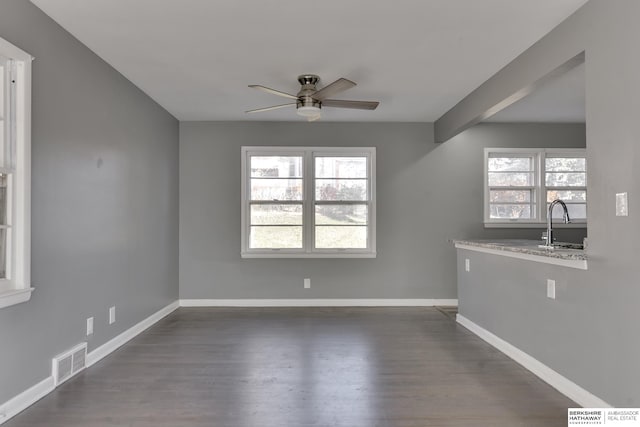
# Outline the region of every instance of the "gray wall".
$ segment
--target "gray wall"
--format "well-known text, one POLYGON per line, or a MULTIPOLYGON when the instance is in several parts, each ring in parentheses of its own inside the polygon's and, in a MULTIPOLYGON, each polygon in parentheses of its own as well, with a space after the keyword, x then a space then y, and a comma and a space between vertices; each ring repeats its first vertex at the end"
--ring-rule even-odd
POLYGON ((1 0, 0 5, 0 36, 35 56, 33 67, 32 186, 32 283, 36 289, 29 302, 0 310, 0 402, 4 402, 50 375, 50 361, 54 355, 84 340, 86 317, 95 316, 95 334, 88 339, 90 351, 176 299, 178 295, 178 160, 178 122, 169 114, 26 0, 1 0), (108 306, 117 306, 117 322, 111 326, 107 325, 108 306))
MULTIPOLYGON (((455 251, 447 239, 476 237, 485 238, 509 237, 538 238, 541 230, 516 230, 484 229, 482 224, 483 188, 483 147, 584 147, 584 125, 539 125, 489 124, 477 126, 444 145, 433 143, 433 125, 410 123, 369 123, 181 122, 180 127, 180 297, 224 299, 245 298, 456 298, 455 251), (240 149, 242 145, 375 146, 377 151, 377 259, 240 259, 240 168, 241 160, 240 149), (305 276, 311 278, 311 290, 302 289, 305 276)), ((567 231, 566 238, 581 239, 583 230, 567 231)))
MULTIPOLYGON (((548 366, 563 366, 561 374, 589 390, 594 384, 580 375, 586 370, 590 370, 592 377, 599 377, 602 373, 591 368, 589 355, 597 345, 592 331, 583 327, 583 318, 588 308, 575 298, 576 293, 581 292, 590 271, 581 270, 466 250, 458 250, 458 289, 460 314, 505 340, 548 366), (547 298, 547 279, 556 280, 556 300, 547 298), (465 271, 465 259, 470 259, 470 272, 465 271), (563 345, 571 347, 571 351, 558 351, 563 345)), ((599 311, 591 315, 601 315, 599 311)))
MULTIPOLYGON (((565 332, 561 337, 551 333, 545 340, 534 339, 530 331, 544 321, 544 312, 523 320, 522 328, 503 334, 502 338, 519 347, 527 347, 535 356, 551 349, 556 353, 549 366, 611 404, 630 407, 640 406, 640 342, 637 338, 640 313, 637 306, 640 299, 640 229, 638 218, 640 211, 640 129, 638 125, 640 81, 640 56, 635 54, 640 34, 637 18, 640 14, 640 3, 636 0, 591 0, 575 14, 494 77, 463 104, 465 108, 451 113, 451 122, 463 123, 465 117, 474 117, 473 108, 480 110, 494 102, 511 88, 527 85, 526 78, 538 78, 523 71, 549 69, 584 49, 586 56, 586 93, 589 214, 589 268, 586 273, 574 272, 571 281, 581 285, 572 287, 559 299, 567 298, 575 309, 564 314, 553 327, 565 332), (615 193, 628 192, 630 216, 615 217, 615 193), (587 336, 591 345, 587 347, 578 340, 587 336)), ((501 317, 501 323, 515 322, 515 316, 501 317)), ((504 299, 503 295, 496 295, 495 305, 504 299)), ((491 311, 495 306, 488 305, 484 310, 491 311)), ((478 317, 479 323, 483 327, 483 318, 478 317)))

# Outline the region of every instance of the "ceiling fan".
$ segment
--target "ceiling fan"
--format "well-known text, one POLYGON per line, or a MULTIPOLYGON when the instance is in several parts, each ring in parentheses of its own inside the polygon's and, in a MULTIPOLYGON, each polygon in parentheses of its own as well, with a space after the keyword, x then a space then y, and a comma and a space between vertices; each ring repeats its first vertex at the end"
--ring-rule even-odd
POLYGON ((260 85, 249 85, 250 88, 254 88, 272 94, 295 100, 294 102, 246 111, 246 113, 255 113, 269 111, 291 106, 296 106, 296 111, 298 115, 305 117, 309 121, 314 121, 319 119, 321 115, 321 108, 326 107, 349 108, 354 109, 375 110, 380 102, 370 101, 361 101, 329 99, 329 97, 338 93, 356 86, 356 83, 345 78, 341 78, 326 86, 318 90, 316 86, 320 79, 319 76, 311 74, 303 74, 298 77, 298 81, 301 85, 300 91, 295 95, 273 89, 260 85))

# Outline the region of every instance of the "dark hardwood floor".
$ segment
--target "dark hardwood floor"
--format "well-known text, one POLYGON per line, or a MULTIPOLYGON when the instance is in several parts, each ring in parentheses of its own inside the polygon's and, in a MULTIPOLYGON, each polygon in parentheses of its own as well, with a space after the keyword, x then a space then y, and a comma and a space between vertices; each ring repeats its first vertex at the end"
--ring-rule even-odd
POLYGON ((50 427, 119 426, 329 427, 409 427, 444 426, 504 427, 525 426, 566 426, 567 408, 577 405, 456 323, 445 313, 432 308, 181 308, 107 358, 85 371, 7 423, 4 427, 46 426, 50 427))

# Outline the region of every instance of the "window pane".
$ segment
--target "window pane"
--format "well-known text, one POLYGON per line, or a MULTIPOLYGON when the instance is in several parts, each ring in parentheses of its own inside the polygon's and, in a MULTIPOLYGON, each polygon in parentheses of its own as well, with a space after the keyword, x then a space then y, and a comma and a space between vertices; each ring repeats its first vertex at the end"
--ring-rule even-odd
POLYGON ((251 225, 302 225, 302 205, 251 205, 251 225))
POLYGON ((532 190, 523 190, 519 191, 511 190, 490 190, 490 203, 514 203, 530 202, 532 190))
POLYGON ((7 251, 7 229, 0 229, 0 279, 6 279, 7 251))
MULTIPOLYGON (((586 211, 586 204, 573 204, 567 203, 567 207, 569 214, 571 220, 586 219, 587 212, 586 211)), ((560 205, 555 205, 553 212, 553 220, 557 219, 562 220, 564 215, 564 211, 560 205)), ((547 205, 547 213, 548 211, 549 203, 547 205)))
MULTIPOLYGON (((5 142, 6 138, 5 123, 3 119, 1 118, 4 116, 0 116, 0 165, 5 166, 4 160, 6 148, 5 142)), ((0 97, 0 103, 4 102, 3 101, 0 97)))
POLYGON ((7 72, 6 59, 0 57, 0 166, 9 166, 5 162, 8 153, 7 138, 8 135, 6 133, 8 128, 5 125, 5 120, 7 120, 8 113, 5 109, 7 100, 5 90, 5 85, 8 79, 6 72, 7 72))
POLYGON ((545 170, 551 172, 558 171, 562 172, 563 171, 567 172, 570 171, 586 171, 586 158, 545 158, 545 170))
POLYGON ((315 207, 315 224, 334 225, 348 225, 352 224, 367 225, 367 213, 368 209, 367 205, 323 205, 315 207))
POLYGON ((490 219, 532 219, 532 213, 535 205, 523 204, 490 204, 490 219))
POLYGON ((8 202, 7 197, 8 193, 7 192, 8 176, 5 174, 0 174, 0 225, 7 225, 7 204, 8 202))
POLYGON ((303 171, 302 172, 303 158, 300 156, 251 156, 251 177, 278 177, 282 178, 291 177, 301 178, 303 171))
POLYGON ((548 190, 547 193, 547 202, 549 203, 557 199, 563 200, 564 202, 571 201, 586 202, 586 191, 566 191, 548 190))
POLYGON ((488 172, 488 180, 489 186, 534 186, 534 173, 501 172, 488 172))
POLYGON ((348 249, 366 249, 367 245, 367 226, 315 226, 315 247, 321 249, 335 248, 348 249))
POLYGON ((302 235, 302 226, 250 226, 250 248, 255 249, 302 248, 303 244, 302 235))
POLYGON ((336 201, 340 200, 345 201, 358 201, 367 200, 367 179, 361 179, 353 180, 351 179, 315 179, 315 194, 316 200, 332 200, 336 201))
POLYGON ((490 157, 488 160, 488 170, 491 171, 534 171, 534 163, 532 157, 490 157))
POLYGON ((0 113, 0 118, 4 118, 5 114, 4 109, 4 103, 5 95, 4 93, 6 77, 5 74, 6 67, 5 65, 5 61, 1 56, 0 59, 0 113))
POLYGON ((367 178, 367 157, 315 157, 315 176, 318 178, 367 178))
POLYGON ((586 186, 586 173, 583 172, 579 173, 560 173, 555 172, 551 173, 546 173, 546 186, 579 186, 583 187, 586 186))
POLYGON ((280 179, 280 178, 271 179, 251 178, 251 200, 302 200, 303 196, 303 180, 291 178, 280 179))

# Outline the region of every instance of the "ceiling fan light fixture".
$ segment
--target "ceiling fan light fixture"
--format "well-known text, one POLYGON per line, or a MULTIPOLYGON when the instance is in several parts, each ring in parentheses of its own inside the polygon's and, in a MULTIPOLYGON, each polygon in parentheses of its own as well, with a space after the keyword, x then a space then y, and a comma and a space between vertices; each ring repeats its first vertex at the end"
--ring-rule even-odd
POLYGON ((290 99, 296 99, 295 103, 291 102, 284 104, 276 105, 264 108, 260 108, 246 111, 246 113, 255 113, 269 111, 295 105, 297 110, 298 115, 305 118, 309 121, 319 120, 321 117, 321 108, 325 107, 346 108, 364 110, 375 110, 380 102, 374 101, 360 101, 331 99, 332 96, 355 86, 355 82, 344 78, 340 78, 332 83, 319 90, 315 86, 320 79, 317 75, 307 74, 298 77, 298 81, 301 86, 299 92, 295 95, 277 90, 261 85, 249 85, 250 88, 254 88, 271 94, 290 99))
POLYGON ((319 107, 315 106, 301 106, 297 108, 297 114, 306 118, 314 118, 319 117, 321 113, 321 109, 319 107))

